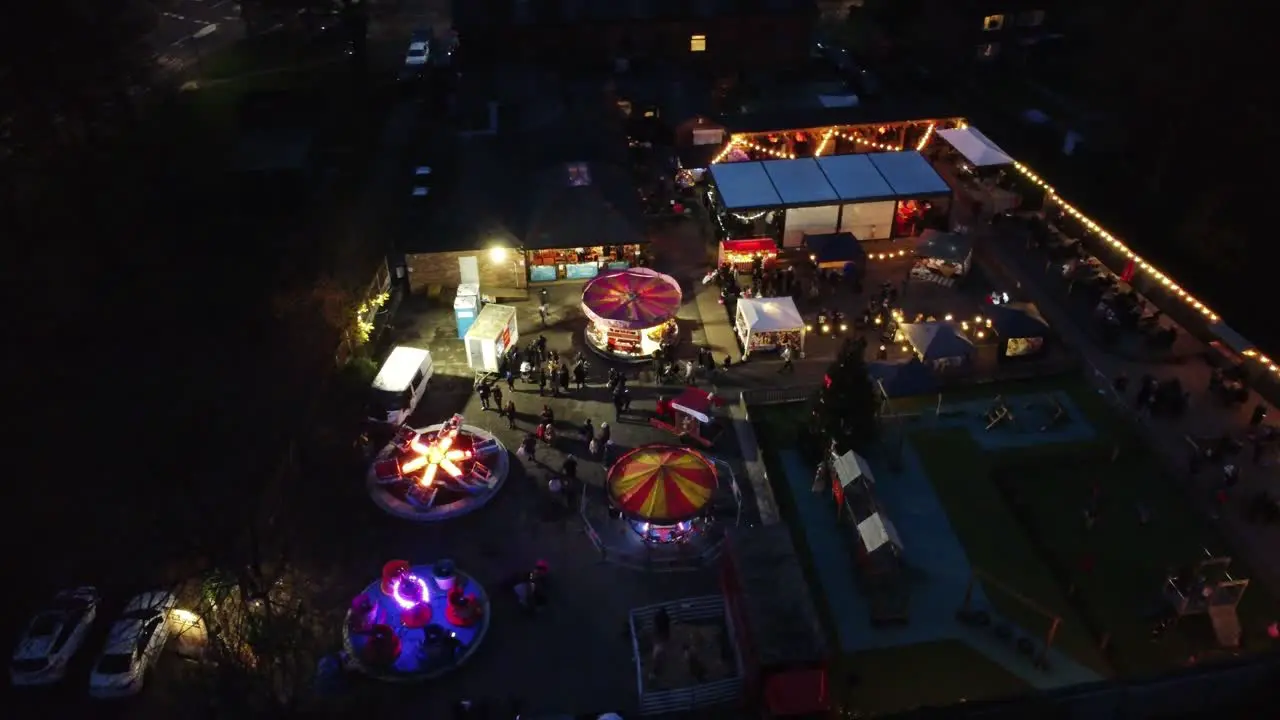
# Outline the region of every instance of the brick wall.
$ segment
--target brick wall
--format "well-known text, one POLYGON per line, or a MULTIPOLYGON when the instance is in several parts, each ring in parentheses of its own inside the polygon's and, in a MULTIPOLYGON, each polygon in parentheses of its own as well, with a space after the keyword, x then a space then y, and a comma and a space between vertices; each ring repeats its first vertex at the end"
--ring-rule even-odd
POLYGON ((490 259, 487 252, 467 251, 407 254, 406 260, 410 290, 415 294, 426 291, 430 285, 441 285, 446 292, 460 284, 460 273, 458 257, 475 256, 477 260, 482 288, 513 288, 526 286, 524 261, 514 249, 505 261, 497 264, 490 259))

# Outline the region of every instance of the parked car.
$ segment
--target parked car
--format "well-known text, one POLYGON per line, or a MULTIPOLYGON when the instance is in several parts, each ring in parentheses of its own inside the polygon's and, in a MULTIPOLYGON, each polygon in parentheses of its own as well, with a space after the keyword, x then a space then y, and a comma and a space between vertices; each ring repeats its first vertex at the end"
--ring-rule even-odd
POLYGON ((147 670, 156 662, 169 636, 169 618, 176 605, 176 599, 171 592, 153 591, 138 595, 128 602, 120 618, 111 627, 105 647, 90 675, 90 694, 95 697, 106 698, 131 696, 141 691, 147 670))
POLYGON ((65 674, 67 665, 84 641, 86 633, 96 617, 100 597, 96 587, 85 586, 57 593, 48 607, 34 616, 18 642, 11 661, 11 683, 16 686, 36 686, 57 683, 65 674))
POLYGON ((415 31, 411 36, 409 46, 404 63, 406 67, 421 67, 427 64, 430 52, 430 39, 429 34, 425 31, 415 31))

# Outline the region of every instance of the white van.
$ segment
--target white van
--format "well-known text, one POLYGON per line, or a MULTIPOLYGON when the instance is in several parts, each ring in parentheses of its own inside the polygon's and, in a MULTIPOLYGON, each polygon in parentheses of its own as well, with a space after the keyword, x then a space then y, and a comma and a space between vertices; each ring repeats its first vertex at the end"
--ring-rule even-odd
POLYGON ((433 371, 433 363, 429 350, 398 346, 393 349, 374 380, 369 416, 371 420, 397 425, 404 424, 424 395, 433 371))

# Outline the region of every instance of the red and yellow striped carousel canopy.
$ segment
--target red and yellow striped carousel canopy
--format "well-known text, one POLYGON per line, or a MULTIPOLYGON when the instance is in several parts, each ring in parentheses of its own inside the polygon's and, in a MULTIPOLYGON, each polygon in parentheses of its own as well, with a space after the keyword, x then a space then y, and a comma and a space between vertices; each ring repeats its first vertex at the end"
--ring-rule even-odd
POLYGON ((714 466, 700 453, 686 448, 666 445, 649 445, 635 449, 619 458, 610 471, 607 480, 610 494, 618 509, 633 519, 658 524, 674 524, 694 517, 708 504, 717 485, 717 475, 714 466))

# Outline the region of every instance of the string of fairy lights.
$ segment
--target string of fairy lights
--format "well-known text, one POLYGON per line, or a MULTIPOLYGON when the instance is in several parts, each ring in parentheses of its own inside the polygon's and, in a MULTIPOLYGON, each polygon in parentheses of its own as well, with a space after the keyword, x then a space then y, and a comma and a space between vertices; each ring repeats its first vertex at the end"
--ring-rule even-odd
MULTIPOLYGON (((1180 285, 1171 277, 1153 265, 1058 194, 1054 188, 1025 165, 1015 162, 1014 168, 1028 180, 1044 190, 1048 199, 1057 205, 1069 216, 1094 233, 1123 257, 1162 286, 1166 291, 1175 296, 1199 313, 1210 323, 1217 323, 1222 320, 1214 311, 1180 285)), ((844 132, 834 126, 824 132, 813 156, 820 157, 828 151, 833 140, 840 139, 877 150, 895 152, 904 150, 903 146, 877 142, 844 132)), ((794 153, 762 146, 736 134, 712 161, 712 165, 721 163, 736 149, 750 150, 779 159, 795 159, 794 153)), ((1258 362, 1274 373, 1280 373, 1280 364, 1251 346, 1241 354, 1258 362)), ((936 133, 936 123, 930 123, 914 149, 923 151, 936 133)), ((906 256, 904 251, 869 254, 869 260, 892 260, 906 256)), ((735 216, 742 220, 753 221, 765 215, 761 213, 750 216, 735 216)), ((956 126, 961 129, 968 127, 967 123, 961 122, 956 126)))

